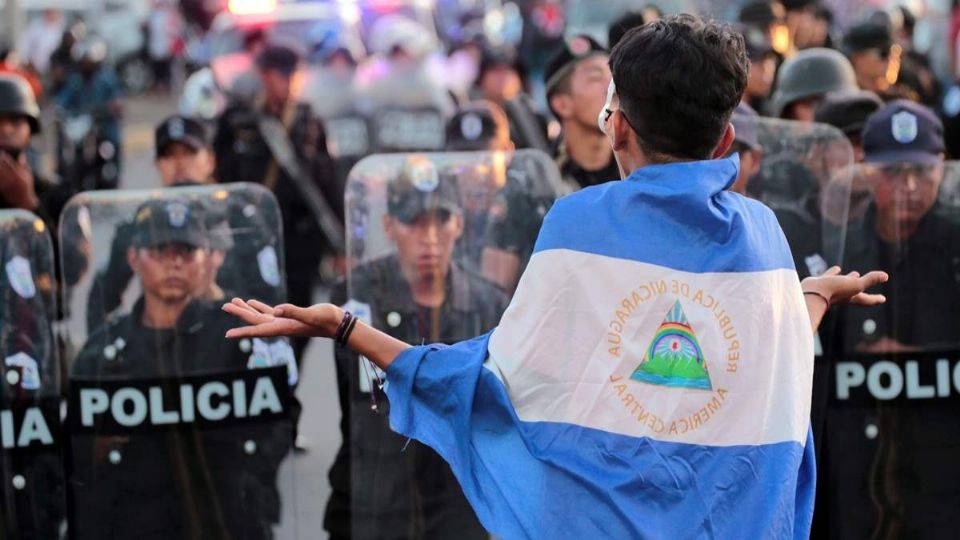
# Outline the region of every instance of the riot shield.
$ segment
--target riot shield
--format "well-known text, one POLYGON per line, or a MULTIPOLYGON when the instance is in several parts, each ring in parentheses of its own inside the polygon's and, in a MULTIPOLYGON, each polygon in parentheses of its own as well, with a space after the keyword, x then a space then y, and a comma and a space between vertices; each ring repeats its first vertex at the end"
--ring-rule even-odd
POLYGON ((58 350, 52 329, 56 314, 54 295, 55 282, 53 251, 50 238, 43 221, 29 212, 17 210, 1 210, 0 215, 0 262, 4 266, 0 278, 0 342, 3 358, 3 389, 0 410, 0 442, 2 449, 0 480, 0 534, 5 538, 57 538, 62 532, 65 514, 64 476, 61 455, 62 447, 59 410, 60 396, 58 350))
POLYGON ((822 242, 824 228, 846 223, 853 165, 853 149, 843 133, 829 125, 752 117, 735 116, 733 122, 738 134, 735 146, 741 156, 741 178, 732 186, 763 202, 774 211, 790 245, 797 270, 801 278, 822 273, 835 261, 842 259, 842 245, 822 242))
POLYGON ((890 280, 875 291, 886 295, 886 304, 870 307, 845 306, 839 313, 838 333, 826 347, 828 376, 829 381, 824 431, 821 435, 816 516, 821 523, 820 536, 849 539, 886 538, 953 538, 960 524, 960 466, 955 459, 960 440, 960 210, 957 203, 960 162, 959 163, 858 165, 855 171, 849 227, 826 229, 827 241, 845 245, 845 269, 863 271, 878 269, 889 272, 890 280))
MULTIPOLYGON (((255 184, 171 188, 158 191, 115 191, 79 194, 64 208, 61 231, 81 231, 91 246, 91 271, 74 286, 64 289, 64 304, 69 306, 68 337, 79 352, 70 360, 67 429, 69 443, 68 504, 70 533, 76 538, 271 538, 294 529, 282 507, 293 494, 293 468, 283 465, 292 448, 291 395, 298 376, 292 350, 286 340, 226 340, 223 334, 236 324, 219 306, 234 296, 276 303, 285 298, 284 259, 279 210, 271 192, 255 184)), ((77 240, 62 232, 61 246, 77 240)))
POLYGON ((445 146, 446 122, 441 110, 429 108, 396 108, 386 107, 376 111, 372 119, 372 135, 375 150, 381 153, 392 152, 441 151, 445 146))
MULTIPOLYGON (((507 270, 519 272, 530 255, 543 218, 560 191, 559 173, 549 157, 533 150, 510 153, 467 153, 372 156, 361 161, 351 173, 348 186, 348 245, 352 256, 347 283, 335 288, 331 299, 372 325, 410 343, 461 341, 489 332, 498 322, 510 295, 494 282, 507 270), (497 263, 511 259, 509 269, 497 263), (499 252, 500 257, 489 257, 491 251, 499 252)), ((350 535, 357 539, 388 538, 487 538, 446 463, 432 449, 414 441, 409 443, 391 431, 388 424, 389 404, 382 389, 383 374, 365 359, 338 348, 336 363, 343 418, 342 425, 344 445, 330 474, 333 493, 327 512, 327 525, 333 536, 350 535)))

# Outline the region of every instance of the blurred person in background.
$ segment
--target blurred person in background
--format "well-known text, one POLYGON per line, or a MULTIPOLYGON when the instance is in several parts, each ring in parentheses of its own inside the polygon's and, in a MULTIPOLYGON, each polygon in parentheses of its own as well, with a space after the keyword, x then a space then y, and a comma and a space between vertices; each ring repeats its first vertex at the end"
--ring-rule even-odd
POLYGON ((430 108, 439 111, 446 119, 453 115, 456 105, 448 92, 441 74, 432 69, 432 56, 439 51, 440 45, 420 23, 401 15, 389 15, 378 19, 370 33, 371 37, 370 49, 377 56, 369 66, 358 89, 358 97, 362 109, 372 114, 381 108, 430 108))
POLYGON ((785 23, 788 28, 793 51, 802 50, 816 46, 817 29, 818 25, 816 17, 818 4, 817 0, 783 0, 782 4, 785 9, 785 23))
POLYGON ((628 11, 609 25, 607 38, 608 37, 607 47, 610 51, 616 46, 627 32, 633 28, 641 26, 646 22, 642 11, 628 11))
POLYGON ((813 29, 813 34, 811 40, 811 47, 818 47, 835 48, 838 41, 834 34, 835 15, 832 9, 823 3, 816 6, 814 14, 815 22, 813 29))
POLYGON ((73 56, 73 48, 87 36, 87 25, 81 20, 77 20, 63 32, 60 43, 50 56, 49 72, 47 78, 47 87, 52 95, 58 93, 66 84, 71 75, 78 71, 78 65, 73 56))
POLYGON ((765 34, 757 28, 742 24, 737 27, 744 39, 747 54, 750 61, 750 68, 747 86, 742 101, 756 111, 765 110, 772 90, 777 68, 777 55, 765 34))
POLYGON ((147 25, 148 51, 153 66, 155 82, 155 89, 162 92, 169 90, 171 79, 171 71, 175 52, 181 39, 182 25, 179 12, 171 0, 153 0, 147 25))
POLYGON ((786 53, 790 50, 791 44, 789 30, 785 23, 786 11, 784 7, 780 2, 771 0, 757 0, 745 3, 739 12, 738 21, 745 25, 754 27, 762 31, 778 56, 778 65, 786 53))
POLYGON ((877 94, 869 91, 862 91, 854 93, 829 94, 818 106, 815 113, 815 121, 834 126, 845 134, 853 147, 855 163, 862 163, 864 159, 864 153, 862 143, 862 133, 868 118, 883 106, 883 102, 877 94))
POLYGON ((871 22, 864 22, 850 28, 843 39, 843 51, 850 60, 855 72, 858 85, 863 89, 882 95, 891 87, 892 81, 888 77, 892 49, 894 44, 889 27, 871 22))
POLYGON ((63 16, 59 10, 50 8, 44 11, 41 17, 30 21, 18 45, 18 49, 29 65, 39 74, 44 77, 48 72, 50 56, 60 43, 64 30, 63 16))
POLYGON ((117 169, 110 182, 100 187, 115 187, 120 176, 119 169, 122 162, 122 124, 125 97, 119 80, 115 72, 106 62, 108 51, 106 42, 98 37, 89 37, 73 46, 74 61, 78 63, 78 71, 69 76, 65 85, 56 95, 56 104, 70 115, 90 114, 96 126, 98 138, 111 143, 114 151, 110 158, 116 165, 117 169))
POLYGON ((545 152, 549 151, 547 140, 547 119, 536 111, 533 101, 527 91, 526 68, 513 51, 505 48, 496 49, 488 47, 484 49, 473 94, 474 99, 484 100, 493 103, 506 113, 510 129, 510 139, 515 142, 517 148, 535 148, 545 152))
POLYGON ((561 133, 557 143, 555 156, 567 190, 573 191, 619 178, 620 174, 609 142, 598 126, 597 118, 604 106, 605 94, 611 78, 607 51, 589 36, 578 35, 565 42, 562 49, 549 64, 546 71, 546 91, 550 109, 561 124, 561 133))
POLYGON ((312 43, 307 53, 307 59, 310 66, 303 87, 303 98, 310 103, 315 114, 324 119, 333 118, 356 110, 355 80, 359 63, 364 60, 363 44, 353 43, 344 32, 325 32, 312 43))
POLYGON ((826 94, 834 92, 856 92, 859 88, 854 70, 848 59, 841 53, 832 49, 816 48, 802 51, 785 61, 777 75, 773 93, 771 97, 769 111, 772 117, 809 122, 814 120, 816 107, 826 94))

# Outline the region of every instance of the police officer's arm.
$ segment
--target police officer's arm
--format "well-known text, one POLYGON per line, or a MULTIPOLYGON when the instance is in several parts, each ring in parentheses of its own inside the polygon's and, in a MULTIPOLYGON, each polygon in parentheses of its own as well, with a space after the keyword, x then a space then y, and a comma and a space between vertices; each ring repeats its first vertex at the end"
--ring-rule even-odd
POLYGON ((234 170, 238 160, 234 159, 234 155, 235 137, 233 131, 233 119, 235 114, 234 109, 230 108, 225 111, 218 119, 214 139, 212 145, 215 157, 215 163, 214 178, 219 183, 228 183, 237 177, 234 170))
MULTIPOLYGON (((226 337, 233 339, 248 337, 273 337, 280 336, 333 338, 344 316, 344 309, 331 304, 319 304, 305 308, 286 304, 274 307, 268 306, 255 300, 247 302, 235 298, 231 303, 225 304, 222 309, 245 322, 247 326, 233 329, 227 332, 226 337)), ((411 346, 367 325, 358 320, 347 344, 353 350, 369 359, 382 370, 386 370, 399 354, 411 346)))
POLYGON ((801 284, 813 332, 817 330, 827 310, 834 305, 846 303, 865 306, 881 304, 886 300, 883 295, 865 293, 867 289, 885 282, 889 279, 888 273, 880 271, 872 271, 862 276, 855 271, 842 276, 840 267, 834 266, 818 277, 809 277, 804 279, 801 284))

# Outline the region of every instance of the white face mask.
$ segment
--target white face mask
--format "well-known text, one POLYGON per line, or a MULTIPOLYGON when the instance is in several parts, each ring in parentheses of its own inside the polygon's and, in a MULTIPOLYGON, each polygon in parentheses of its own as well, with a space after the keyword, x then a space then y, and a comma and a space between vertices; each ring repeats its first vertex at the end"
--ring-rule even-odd
POLYGON ((616 92, 616 87, 612 78, 607 89, 606 101, 603 108, 601 110, 598 115, 598 125, 602 133, 608 135, 605 124, 608 117, 607 111, 611 110, 612 100, 616 92))

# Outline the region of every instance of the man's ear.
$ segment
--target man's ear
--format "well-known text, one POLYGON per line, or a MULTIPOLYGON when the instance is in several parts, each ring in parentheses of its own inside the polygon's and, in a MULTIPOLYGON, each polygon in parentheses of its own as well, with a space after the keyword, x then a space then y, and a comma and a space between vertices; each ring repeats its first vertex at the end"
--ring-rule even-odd
POLYGON ((622 110, 618 110, 611 116, 610 123, 611 127, 612 145, 614 151, 620 151, 627 147, 630 142, 631 137, 637 138, 637 135, 627 121, 625 115, 622 110))
POLYGON ((711 159, 718 159, 724 157, 729 153, 730 149, 734 142, 736 133, 733 124, 728 122, 726 129, 718 144, 713 151, 711 159))
POLYGON ((564 120, 572 115, 572 99, 570 95, 565 93, 557 93, 549 98, 550 107, 559 120, 564 120))

